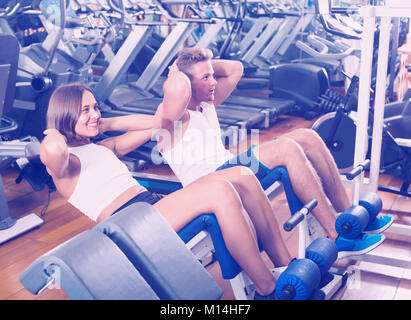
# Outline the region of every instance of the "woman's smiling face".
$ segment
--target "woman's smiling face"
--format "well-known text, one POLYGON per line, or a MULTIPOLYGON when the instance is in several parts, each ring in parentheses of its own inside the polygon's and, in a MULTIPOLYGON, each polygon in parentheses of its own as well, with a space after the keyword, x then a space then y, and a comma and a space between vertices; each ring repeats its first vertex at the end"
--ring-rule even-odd
POLYGON ((93 94, 88 91, 84 91, 83 95, 81 108, 80 110, 80 114, 75 126, 75 131, 77 135, 83 138, 91 138, 97 136, 99 132, 99 124, 101 116, 100 110, 97 102, 93 94))

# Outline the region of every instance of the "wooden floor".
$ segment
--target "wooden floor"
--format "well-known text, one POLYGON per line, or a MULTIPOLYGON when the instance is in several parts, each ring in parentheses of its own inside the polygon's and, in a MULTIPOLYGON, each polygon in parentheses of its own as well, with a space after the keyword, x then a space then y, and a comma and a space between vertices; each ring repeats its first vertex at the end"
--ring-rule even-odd
MULTIPOLYGON (((0 246, 0 300, 25 300, 44 299, 52 300, 67 299, 66 295, 59 289, 48 290, 37 296, 31 294, 23 288, 19 281, 19 276, 36 258, 77 234, 94 226, 94 223, 61 198, 58 193, 51 193, 51 201, 48 209, 43 217, 44 223, 40 227, 8 242, 0 246)), ((382 299, 386 300, 401 299, 411 299, 411 270, 394 267, 355 261, 344 259, 336 265, 340 268, 346 268, 350 265, 356 277, 351 277, 347 285, 338 292, 333 299, 382 299)), ((16 185, 15 180, 18 174, 14 169, 8 168, 1 173, 5 187, 9 208, 13 217, 19 218, 33 212, 39 215, 47 202, 47 190, 34 192, 26 181, 16 185)), ((399 223, 411 225, 411 199, 387 193, 380 193, 384 204, 383 214, 391 214, 395 215, 399 223)), ((408 238, 387 234, 387 239, 375 252, 411 261, 411 246, 408 238)), ((261 142, 299 127, 310 127, 313 121, 307 121, 300 118, 286 117, 271 128, 260 132, 260 138, 261 142)), ((218 261, 206 267, 224 291, 223 299, 233 299, 233 294, 228 281, 221 278, 218 261)), ((273 209, 279 219, 281 225, 289 216, 285 195, 278 195, 272 202, 273 209)), ((297 250, 298 234, 294 232, 288 233, 284 231, 283 236, 291 252, 296 255, 297 250)), ((399 187, 399 179, 391 176, 381 176, 381 184, 387 184, 399 187)), ((150 166, 146 166, 147 171, 163 174, 171 174, 167 167, 154 168, 150 166)))

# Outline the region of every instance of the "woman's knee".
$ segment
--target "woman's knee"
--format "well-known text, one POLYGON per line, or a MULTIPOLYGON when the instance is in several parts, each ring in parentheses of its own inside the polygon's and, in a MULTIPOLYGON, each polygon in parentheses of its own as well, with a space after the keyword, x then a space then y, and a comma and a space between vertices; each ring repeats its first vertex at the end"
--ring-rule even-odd
POLYGON ((213 185, 216 200, 213 204, 213 212, 216 216, 220 224, 228 223, 230 226, 240 224, 244 222, 247 224, 256 239, 256 234, 254 226, 244 207, 240 196, 234 186, 230 181, 226 180, 217 180, 213 185))
POLYGON ((209 185, 207 186, 211 193, 213 198, 215 201, 215 205, 218 206, 230 205, 241 206, 241 200, 232 183, 225 179, 219 179, 214 181, 209 185))
POLYGON ((253 171, 249 168, 245 166, 241 165, 235 165, 237 166, 230 167, 225 169, 219 172, 224 172, 224 179, 228 180, 229 181, 233 181, 233 179, 239 176, 246 176, 253 175, 253 171))
POLYGON ((239 165, 240 166, 231 167, 224 170, 224 179, 230 182, 241 197, 243 191, 247 191, 251 188, 255 188, 257 186, 261 186, 257 178, 254 173, 253 169, 248 167, 239 165))
POLYGON ((254 173, 254 171, 250 168, 246 167, 242 167, 240 173, 233 182, 233 184, 236 190, 241 194, 248 193, 252 190, 259 189, 263 192, 260 182, 254 173))
POLYGON ((230 182, 223 179, 214 179, 202 184, 195 183, 168 195, 155 204, 154 207, 162 213, 175 230, 178 230, 191 220, 200 214, 210 212, 215 213, 217 217, 226 215, 233 215, 229 213, 240 211, 243 208, 241 200, 230 182), (199 188, 200 185, 205 186, 199 188))

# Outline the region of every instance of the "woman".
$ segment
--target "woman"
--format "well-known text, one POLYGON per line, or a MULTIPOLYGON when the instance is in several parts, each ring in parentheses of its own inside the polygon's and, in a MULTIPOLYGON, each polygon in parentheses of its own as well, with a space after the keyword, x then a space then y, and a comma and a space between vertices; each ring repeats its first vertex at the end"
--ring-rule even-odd
POLYGON ((273 275, 262 259, 258 248, 257 239, 276 267, 286 265, 290 262, 291 257, 280 234, 278 225, 268 200, 255 176, 245 168, 235 167, 220 171, 201 178, 186 187, 166 196, 160 200, 138 184, 126 167, 118 158, 128 153, 138 147, 150 138, 155 129, 154 117, 139 114, 110 118, 102 118, 95 98, 91 90, 83 84, 68 84, 56 89, 50 99, 47 117, 47 129, 40 148, 40 158, 52 177, 58 191, 66 200, 96 222, 102 221, 131 203, 141 201, 150 203, 161 213, 176 232, 180 230, 198 215, 209 212, 214 213, 219 223, 226 245, 232 256, 255 284, 257 299, 273 298, 275 283, 273 275), (96 144, 90 140, 108 130, 128 131, 126 133, 100 141, 96 144), (236 177, 232 182, 226 179, 230 176, 236 177))

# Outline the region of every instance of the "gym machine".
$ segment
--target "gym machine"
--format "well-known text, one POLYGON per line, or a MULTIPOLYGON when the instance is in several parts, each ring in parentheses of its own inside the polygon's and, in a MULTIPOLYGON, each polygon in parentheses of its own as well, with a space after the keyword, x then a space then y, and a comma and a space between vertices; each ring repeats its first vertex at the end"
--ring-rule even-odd
MULTIPOLYGON (((359 87, 359 78, 356 74, 351 77, 351 81, 345 96, 341 96, 333 103, 321 103, 319 107, 327 109, 330 113, 326 114, 317 120, 313 127, 323 138, 331 152, 340 170, 343 173, 350 169, 354 163, 354 152, 356 147, 355 140, 356 129, 359 120, 352 110, 356 111, 359 87)), ((404 179, 404 181, 400 189, 379 185, 378 190, 390 192, 409 197, 410 195, 408 188, 411 180, 410 173, 411 158, 409 146, 406 141, 411 137, 411 133, 405 124, 409 121, 410 109, 408 101, 396 102, 384 105, 383 122, 380 168, 380 173, 392 173, 404 179)), ((373 140, 370 133, 370 138, 366 141, 367 147, 367 157, 369 157, 373 140)), ((332 58, 334 54, 325 54, 316 52, 312 54, 324 59, 332 58)), ((348 49, 343 53, 335 55, 336 59, 342 58, 348 55, 352 50, 348 49)), ((369 113, 370 119, 374 119, 375 113, 371 107, 369 113)), ((341 29, 336 35, 340 35, 344 34, 341 29)), ((398 38, 398 33, 393 33, 394 37, 398 38)), ((371 125, 369 131, 371 133, 373 127, 371 125)), ((397 56, 394 52, 390 54, 397 56)), ((334 32, 335 28, 329 32, 334 32)), ((338 12, 342 12, 341 8, 338 12)))
MULTIPOLYGON (((354 166, 361 165, 364 161, 367 154, 369 133, 368 129, 370 125, 369 120, 370 86, 372 73, 374 34, 376 18, 380 19, 380 28, 375 97, 374 115, 372 126, 372 145, 370 155, 370 163, 369 178, 364 178, 364 169, 352 180, 345 181, 347 187, 352 188, 353 200, 354 205, 358 204, 362 192, 366 191, 371 192, 377 192, 378 188, 383 134, 384 112, 386 89, 386 79, 388 64, 391 18, 396 17, 411 17, 411 7, 403 5, 398 7, 392 6, 365 6, 360 8, 359 13, 364 20, 361 44, 361 63, 359 81, 358 114, 358 119, 356 132, 354 162, 354 166)), ((358 260, 404 268, 411 268, 411 261, 397 258, 383 256, 373 253, 357 257, 358 260)), ((407 225, 397 223, 393 223, 389 230, 392 234, 411 236, 411 227, 407 225)))
MULTIPOLYGON (((275 115, 290 114, 302 115, 309 120, 318 114, 314 110, 319 96, 324 94, 329 87, 328 75, 323 68, 325 63, 306 61, 293 61, 294 54, 289 52, 295 50, 296 39, 312 28, 314 15, 312 11, 277 11, 271 9, 265 14, 254 14, 259 17, 251 29, 250 33, 260 34, 254 42, 247 35, 239 42, 239 46, 247 51, 242 55, 234 55, 243 62, 245 69, 245 76, 240 81, 235 92, 224 103, 239 103, 249 107, 258 106, 264 106, 274 108, 272 124, 276 119, 275 115), (268 98, 253 97, 251 101, 245 99, 244 92, 240 91, 245 91, 249 93, 266 93, 268 98), (267 21, 263 20, 266 15, 272 15, 273 19, 267 21), (267 24, 266 28, 262 30, 261 20, 267 24), (255 70, 248 71, 250 65, 254 66, 255 70), (297 80, 300 85, 295 87, 297 80)), ((253 4, 260 4, 256 0, 253 4)))
MULTIPOLYGON (((176 236, 158 212, 150 205, 142 203, 132 205, 97 225, 93 230, 97 230, 112 240, 140 273, 160 299, 188 299, 199 290, 197 281, 203 282, 202 273, 196 260, 196 268, 191 267, 192 262, 185 257, 186 247, 182 246, 181 239, 185 244, 201 232, 209 232, 223 277, 230 280, 236 299, 249 299, 253 297, 254 290, 253 285, 227 250, 216 217, 212 214, 202 214, 188 224, 179 233, 180 241, 173 240, 176 236), (199 278, 193 283, 192 276, 199 278), (176 267, 183 262, 181 270, 176 267)), ((334 242, 321 236, 320 231, 307 226, 310 213, 317 203, 315 199, 303 206, 293 194, 286 168, 278 167, 262 180, 262 186, 267 190, 278 181, 283 182, 292 215, 282 226, 287 232, 299 225, 299 246, 298 257, 286 267, 277 268, 272 270, 277 280, 275 291, 278 299, 330 299, 346 282, 348 275, 345 271, 332 267, 338 255, 337 249, 334 242)), ((38 294, 48 287, 58 284, 69 296, 79 299, 91 298, 98 299, 107 299, 105 291, 112 285, 110 281, 105 281, 92 277, 89 272, 82 272, 95 265, 97 269, 108 259, 112 259, 111 245, 105 244, 108 250, 97 250, 99 254, 91 260, 82 258, 88 249, 83 249, 79 242, 85 235, 81 234, 35 260, 20 276, 20 280, 31 293, 38 294), (98 290, 96 285, 99 281, 106 284, 98 296, 75 296, 73 292, 85 290, 79 283, 90 282, 90 290, 98 290), (80 260, 88 261, 91 266, 83 265, 80 260), (74 252, 69 255, 64 252, 74 252), (78 274, 73 280, 73 274, 78 274), (80 270, 75 273, 71 270, 80 270), (72 247, 73 241, 76 245, 72 247), (68 279, 72 281, 62 281, 68 279)), ((336 228, 340 234, 349 237, 355 237, 374 221, 382 207, 381 199, 372 192, 361 197, 359 205, 351 207, 338 218, 336 228)), ((117 272, 110 268, 100 276, 107 277, 117 272)), ((210 285, 203 284, 208 292, 210 285)), ((117 296, 111 296, 114 300, 122 295, 117 296)))
MULTIPOLYGON (((66 27, 66 13, 68 2, 62 0, 50 2, 46 1, 40 1, 33 4, 34 7, 27 12, 26 8, 14 11, 14 15, 35 14, 41 18, 48 30, 48 34, 45 40, 41 43, 34 43, 26 47, 20 49, 19 56, 19 67, 18 67, 15 98, 11 112, 13 116, 19 124, 19 128, 14 133, 16 138, 27 136, 34 136, 42 140, 45 124, 45 116, 50 96, 56 87, 64 83, 68 83, 77 81, 88 83, 91 75, 91 70, 89 65, 81 63, 77 60, 71 57, 68 53, 61 49, 64 30, 66 27)), ((13 18, 10 14, 7 19, 13 18)))
MULTIPOLYGON (((17 123, 11 118, 5 116, 10 110, 13 104, 18 60, 19 46, 16 38, 10 35, 0 34, 0 46, 2 49, 0 55, 0 120, 1 118, 0 133, 1 136, 7 135, 17 129, 17 123)), ((2 179, 0 175, 0 244, 9 240, 42 224, 43 220, 34 213, 29 214, 21 218, 17 219, 11 217, 8 206, 2 179)), ((25 142, 0 142, 0 169, 10 164, 11 159, 20 158, 24 158, 28 159, 38 156, 40 143, 36 140, 25 142)))
MULTIPOLYGON (((236 299, 243 300, 252 298, 254 290, 253 284, 231 256, 224 244, 223 238, 214 214, 203 214, 192 221, 178 233, 181 238, 201 263, 205 266, 212 262, 214 254, 219 262, 223 278, 229 280, 236 299)), ((288 233, 298 225, 299 241, 298 258, 304 258, 306 253, 305 249, 315 239, 324 235, 324 231, 310 213, 316 205, 315 199, 303 206, 294 193, 286 167, 277 167, 260 182, 270 200, 275 197, 281 192, 285 192, 292 217, 283 226, 288 233)), ((167 193, 178 190, 181 186, 175 178, 171 178, 170 181, 158 180, 159 176, 135 173, 134 178, 152 192, 167 193)), ((330 299, 345 282, 347 274, 342 270, 331 268, 327 277, 327 281, 323 281, 317 299, 330 299)), ((272 269, 274 276, 278 278, 285 268, 272 269)))

